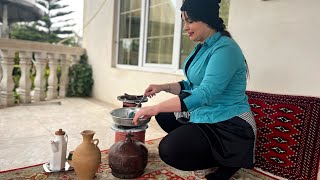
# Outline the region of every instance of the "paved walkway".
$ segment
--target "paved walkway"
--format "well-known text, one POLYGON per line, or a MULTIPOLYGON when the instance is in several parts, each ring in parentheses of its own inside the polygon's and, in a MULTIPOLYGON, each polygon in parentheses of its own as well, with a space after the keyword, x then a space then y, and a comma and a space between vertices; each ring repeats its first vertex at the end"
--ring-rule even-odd
MULTIPOLYGON (((61 128, 69 135, 68 151, 74 150, 82 141, 81 131, 88 129, 94 130, 96 133, 94 137, 100 140, 99 146, 100 150, 109 149, 114 142, 114 131, 110 128, 112 124, 112 119, 108 112, 118 107, 92 99, 78 98, 66 98, 52 101, 48 101, 35 104, 11 107, 0 109, 0 171, 24 167, 46 162, 50 159, 52 155, 50 141, 54 139, 54 132, 61 128)), ((162 137, 166 134, 164 133, 153 119, 152 119, 146 132, 146 140, 162 137)))

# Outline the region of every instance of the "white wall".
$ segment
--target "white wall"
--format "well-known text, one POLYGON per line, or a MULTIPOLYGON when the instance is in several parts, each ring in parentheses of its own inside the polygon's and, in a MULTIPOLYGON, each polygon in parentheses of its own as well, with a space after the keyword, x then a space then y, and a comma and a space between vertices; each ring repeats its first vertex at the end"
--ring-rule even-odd
POLYGON ((229 29, 234 37, 242 48, 246 55, 250 70, 250 79, 248 89, 252 90, 277 93, 288 94, 316 96, 320 96, 320 34, 320 0, 271 0, 267 1, 257 0, 231 0, 229 25, 229 29))
MULTIPOLYGON (((94 82, 93 95, 94 97, 103 101, 109 102, 118 106, 123 105, 117 100, 117 96, 122 95, 125 93, 136 95, 141 95, 150 83, 160 83, 175 82, 180 80, 184 77, 176 75, 160 73, 154 73, 139 71, 119 69, 112 67, 115 62, 116 33, 116 26, 113 30, 117 17, 114 16, 114 12, 116 8, 115 0, 106 0, 106 2, 102 7, 90 24, 85 27, 84 32, 84 36, 83 45, 87 52, 89 58, 89 62, 93 68, 93 74, 94 82)), ((104 0, 95 0, 94 4, 91 0, 84 0, 84 27, 103 4, 104 0)), ((148 105, 165 100, 171 96, 166 93, 161 93, 147 102, 148 105)))

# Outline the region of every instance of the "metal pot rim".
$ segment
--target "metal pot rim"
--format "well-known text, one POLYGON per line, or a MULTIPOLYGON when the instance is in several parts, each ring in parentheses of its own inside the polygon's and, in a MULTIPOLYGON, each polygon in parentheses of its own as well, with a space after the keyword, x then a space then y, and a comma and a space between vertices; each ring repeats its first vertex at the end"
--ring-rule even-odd
POLYGON ((133 121, 133 117, 131 118, 129 118, 129 114, 132 113, 134 113, 140 110, 142 108, 138 107, 125 107, 121 108, 118 108, 111 111, 110 114, 115 124, 122 126, 127 126, 134 127, 141 126, 145 125, 150 121, 151 117, 147 118, 139 118, 139 124, 137 125, 133 124, 132 119, 133 121))

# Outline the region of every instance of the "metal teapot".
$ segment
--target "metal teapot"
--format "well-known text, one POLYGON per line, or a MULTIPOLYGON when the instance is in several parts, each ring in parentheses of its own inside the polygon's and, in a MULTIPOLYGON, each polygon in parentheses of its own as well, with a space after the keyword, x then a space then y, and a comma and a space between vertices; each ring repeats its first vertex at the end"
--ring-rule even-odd
POLYGON ((55 132, 55 138, 52 142, 51 140, 51 149, 53 154, 49 164, 49 167, 51 171, 60 171, 65 169, 66 157, 67 148, 68 136, 65 132, 66 131, 62 131, 62 129, 59 129, 59 130, 55 132))

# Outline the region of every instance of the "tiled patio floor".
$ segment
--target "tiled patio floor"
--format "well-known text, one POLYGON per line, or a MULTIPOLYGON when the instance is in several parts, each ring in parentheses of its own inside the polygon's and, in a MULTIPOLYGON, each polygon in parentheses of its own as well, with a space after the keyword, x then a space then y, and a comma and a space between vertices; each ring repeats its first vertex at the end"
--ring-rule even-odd
MULTIPOLYGON (((60 128, 67 132, 69 138, 68 147, 68 151, 73 150, 82 142, 82 137, 80 133, 82 130, 89 129, 96 131, 94 138, 100 139, 99 145, 100 150, 109 149, 114 142, 114 132, 111 128, 112 120, 109 112, 117 107, 94 99, 72 98, 66 98, 52 101, 48 101, 41 103, 22 106, 18 106, 0 109, 0 171, 29 166, 41 163, 46 162, 50 159, 52 155, 50 141, 54 139, 54 132, 60 128)), ((146 140, 163 137, 165 134, 153 119, 149 124, 149 127, 146 132, 146 140)))

